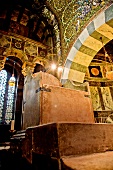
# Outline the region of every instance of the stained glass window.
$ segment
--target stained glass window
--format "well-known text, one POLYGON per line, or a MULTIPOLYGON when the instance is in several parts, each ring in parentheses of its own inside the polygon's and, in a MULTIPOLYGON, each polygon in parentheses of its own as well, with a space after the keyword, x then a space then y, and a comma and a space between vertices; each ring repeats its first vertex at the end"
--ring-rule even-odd
POLYGON ((7 72, 5 70, 1 70, 0 73, 0 122, 4 121, 3 120, 3 116, 4 118, 3 114, 4 108, 4 103, 5 93, 7 78, 7 72))
MULTIPOLYGON (((0 73, 0 123, 5 124, 9 124, 12 119, 14 116, 14 109, 15 99, 14 101, 15 97, 15 82, 13 85, 8 83, 8 74, 6 70, 1 70, 0 73)), ((14 82, 16 81, 15 77, 13 77, 14 82)), ((13 78, 11 77, 10 77, 9 81, 13 78)))

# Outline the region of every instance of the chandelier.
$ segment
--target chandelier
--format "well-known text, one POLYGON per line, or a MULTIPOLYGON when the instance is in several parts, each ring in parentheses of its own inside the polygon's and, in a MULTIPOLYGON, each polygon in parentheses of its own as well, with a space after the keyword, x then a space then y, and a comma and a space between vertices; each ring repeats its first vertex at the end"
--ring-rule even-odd
POLYGON ((14 73, 14 69, 15 63, 14 61, 13 71, 12 75, 9 80, 9 86, 15 86, 16 78, 15 80, 14 73))
POLYGON ((100 37, 102 43, 102 47, 104 51, 105 60, 106 66, 105 64, 106 72, 106 78, 110 80, 113 80, 113 71, 109 70, 108 68, 107 57, 109 61, 109 63, 113 64, 112 63, 112 61, 110 57, 107 52, 103 43, 102 37, 100 37))

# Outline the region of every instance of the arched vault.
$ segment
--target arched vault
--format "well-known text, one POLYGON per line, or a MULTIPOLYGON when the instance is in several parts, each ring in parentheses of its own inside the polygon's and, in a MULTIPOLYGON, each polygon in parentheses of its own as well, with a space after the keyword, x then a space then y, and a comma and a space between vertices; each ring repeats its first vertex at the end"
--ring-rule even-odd
POLYGON ((63 84, 69 79, 79 83, 83 83, 86 71, 90 63, 94 57, 97 53, 102 47, 101 36, 104 44, 104 45, 108 43, 109 41, 113 39, 113 4, 112 4, 94 18, 87 26, 82 32, 76 40, 73 45, 67 57, 64 68, 61 80, 62 85, 63 84))

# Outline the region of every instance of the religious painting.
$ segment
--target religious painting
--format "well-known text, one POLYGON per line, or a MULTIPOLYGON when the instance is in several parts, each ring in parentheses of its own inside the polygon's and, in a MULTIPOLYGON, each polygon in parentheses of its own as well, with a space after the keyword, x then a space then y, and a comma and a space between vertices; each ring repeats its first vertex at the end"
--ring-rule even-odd
POLYGON ((96 111, 102 111, 101 103, 99 95, 98 88, 94 86, 90 86, 91 98, 92 98, 93 110, 96 111))
POLYGON ((101 91, 103 99, 104 105, 106 111, 112 111, 113 109, 113 102, 112 98, 109 87, 101 87, 101 91))

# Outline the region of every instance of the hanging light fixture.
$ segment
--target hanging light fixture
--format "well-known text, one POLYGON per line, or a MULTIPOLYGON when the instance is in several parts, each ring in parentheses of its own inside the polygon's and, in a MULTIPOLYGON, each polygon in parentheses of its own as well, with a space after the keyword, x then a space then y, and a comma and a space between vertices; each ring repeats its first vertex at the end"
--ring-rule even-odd
POLYGON ((108 70, 107 57, 110 63, 112 63, 112 61, 110 57, 107 52, 103 43, 102 37, 100 37, 102 44, 102 45, 104 52, 106 65, 105 67, 106 69, 106 78, 110 80, 113 80, 113 71, 109 70, 108 70))
POLYGON ((13 71, 12 75, 9 80, 9 86, 15 86, 15 82, 16 80, 14 76, 14 71, 15 63, 14 61, 13 71))

